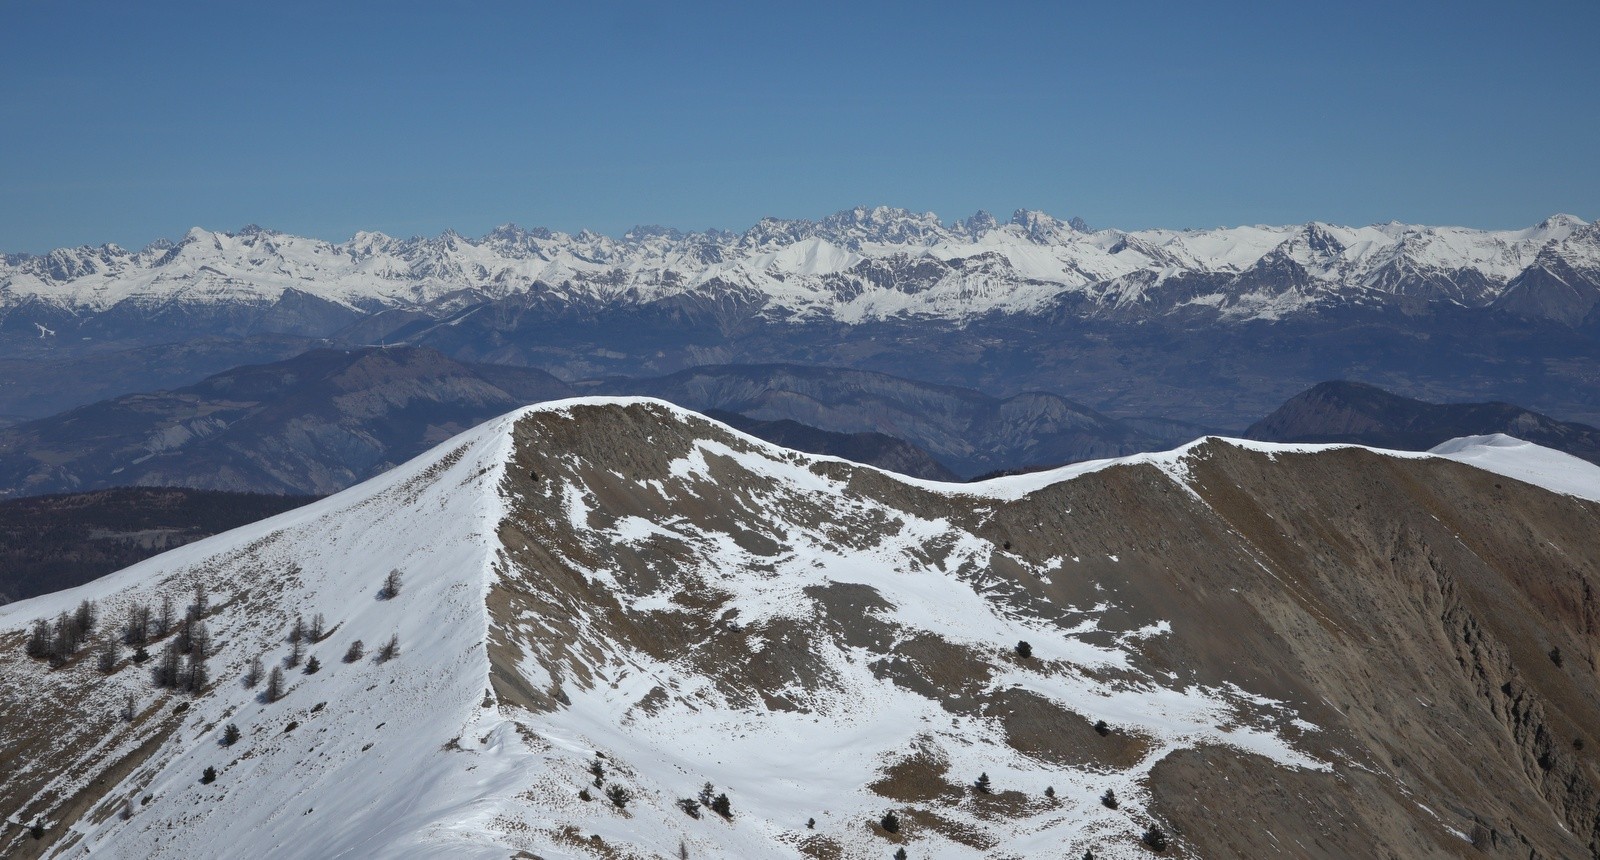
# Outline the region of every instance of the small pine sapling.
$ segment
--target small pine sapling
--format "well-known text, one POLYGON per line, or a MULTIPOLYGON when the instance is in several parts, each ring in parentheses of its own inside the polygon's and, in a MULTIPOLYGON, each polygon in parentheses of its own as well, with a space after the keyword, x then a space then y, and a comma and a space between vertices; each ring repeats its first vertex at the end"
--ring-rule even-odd
POLYGON ((1165 851, 1168 846, 1168 839, 1165 833, 1158 825, 1153 824, 1142 834, 1141 841, 1151 850, 1158 853, 1165 851))
POLYGON ((398 634, 393 634, 391 637, 380 649, 378 657, 380 662, 387 662, 397 658, 400 653, 400 647, 398 639, 398 634))
POLYGON ((1114 810, 1119 807, 1119 802, 1113 790, 1109 788, 1101 797, 1101 802, 1106 807, 1114 810))
POLYGON ((708 781, 701 788, 698 795, 699 800, 702 805, 709 807, 713 798, 715 791, 714 785, 708 781))
POLYGON ((241 732, 236 724, 230 723, 225 727, 222 737, 222 746, 231 746, 238 742, 241 736, 241 732))
POLYGON ((690 854, 686 844, 681 838, 678 850, 678 856, 679 860, 689 860, 690 854))
POLYGON ((814 829, 816 821, 814 817, 809 817, 806 823, 806 827, 809 829, 814 829))
POLYGON ((200 781, 203 784, 209 784, 214 782, 217 776, 215 768, 212 766, 207 766, 204 771, 200 781))
POLYGON ((150 654, 143 644, 137 646, 132 656, 132 660, 137 664, 141 665, 150 659, 150 654))
POLYGON ((699 819, 701 804, 698 800, 691 798, 682 798, 676 801, 676 805, 684 812, 692 818, 699 819))
POLYGON ((398 568, 390 570, 386 576, 380 592, 380 598, 391 601, 401 593, 403 575, 398 568))
POLYGON ((1054 799, 1056 795, 1055 791, 1053 786, 1047 786, 1044 792, 1045 797, 1049 799, 1054 799))
POLYGON ((320 670, 321 666, 320 662, 316 656, 312 655, 307 661, 304 670, 304 674, 315 674, 320 670))
POLYGON ((903 846, 898 848, 893 856, 895 860, 907 860, 908 855, 906 850, 903 846))
POLYGON ((347 663, 354 663, 362 659, 365 653, 363 641, 358 639, 351 642, 342 660, 347 663))
POLYGON ((631 798, 631 794, 624 786, 614 783, 605 791, 606 795, 615 808, 623 810, 631 798))
POLYGON ((986 772, 982 772, 974 783, 974 787, 979 793, 988 794, 991 792, 991 782, 986 772))
POLYGON ((593 777, 593 784, 597 787, 601 787, 604 783, 605 772, 603 763, 598 757, 591 762, 589 771, 593 777))
POLYGON ((1548 652, 1548 657, 1556 667, 1562 667, 1564 660, 1560 647, 1556 647, 1548 652))
POLYGON ((888 833, 893 834, 898 833, 900 828, 899 819, 893 810, 884 814, 880 821, 881 828, 888 833))
POLYGON ((731 802, 725 793, 718 793, 710 804, 710 808, 724 819, 731 820, 731 802))
POLYGON ((1028 659, 1032 657, 1032 645, 1026 641, 1019 641, 1015 647, 1015 652, 1020 659, 1028 659))
POLYGON ((1110 734, 1111 730, 1107 723, 1103 720, 1098 720, 1093 727, 1096 732, 1103 737, 1110 734))
POLYGON ((590 801, 594 798, 586 786, 585 788, 581 789, 579 793, 579 798, 586 802, 590 801))

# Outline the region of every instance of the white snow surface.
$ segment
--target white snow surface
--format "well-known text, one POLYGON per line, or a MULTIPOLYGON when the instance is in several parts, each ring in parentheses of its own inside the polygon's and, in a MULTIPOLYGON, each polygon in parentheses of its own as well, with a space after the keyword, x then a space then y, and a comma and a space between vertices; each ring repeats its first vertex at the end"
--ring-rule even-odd
POLYGON ((1503 434, 1461 437, 1447 441, 1431 449, 1430 453, 1552 491, 1593 501, 1600 501, 1600 466, 1565 453, 1547 448, 1503 434))
POLYGON ((771 313, 855 322, 907 315, 960 319, 989 312, 1034 312, 1071 293, 1105 308, 1124 308, 1155 303, 1210 305, 1231 319, 1276 318, 1331 299, 1422 289, 1448 301, 1478 306, 1493 300, 1517 274, 1557 259, 1600 278, 1600 227, 1562 214, 1527 229, 1503 231, 1393 224, 1354 228, 1323 224, 1202 229, 1081 232, 1043 213, 1020 211, 1004 224, 984 213, 947 226, 930 213, 859 207, 817 221, 765 219, 746 232, 687 233, 640 227, 617 239, 584 231, 575 235, 506 225, 474 241, 450 231, 435 238, 396 239, 367 231, 339 244, 251 227, 230 233, 194 228, 177 243, 159 242, 134 253, 113 245, 58 249, 47 254, 0 257, 0 309, 36 300, 74 314, 100 312, 126 302, 135 307, 223 303, 271 304, 293 292, 361 311, 409 307, 445 315, 472 302, 530 292, 551 303, 644 303, 674 296, 753 299, 771 313), (1187 274, 1217 279, 1211 293, 1163 299, 1163 285, 1187 274), (1302 270, 1310 286, 1281 286, 1285 264, 1302 270), (1269 273, 1270 288, 1250 275, 1257 270, 1269 273))
MULTIPOLYGON (((786 500, 831 493, 842 521, 878 513, 903 525, 872 553, 842 552, 822 533, 795 521, 781 537, 786 548, 770 572, 752 573, 753 558, 731 538, 676 518, 595 524, 590 488, 564 486, 565 516, 586 541, 622 545, 663 537, 695 546, 702 576, 729 594, 742 624, 807 612, 806 585, 834 582, 870 584, 893 608, 884 617, 905 630, 980 649, 1027 638, 1050 670, 1004 672, 992 688, 1020 687, 1082 714, 1150 737, 1152 752, 1126 772, 1045 767, 1010 748, 991 721, 961 717, 872 673, 864 654, 844 647, 827 657, 835 678, 822 691, 784 690, 805 706, 792 712, 740 709, 685 667, 607 644, 592 687, 566 686, 572 705, 547 715, 481 705, 489 687, 487 594, 498 577, 513 576, 495 532, 508 510, 502 484, 515 422, 536 412, 646 402, 686 420, 704 420, 657 400, 582 398, 530 407, 468 431, 393 471, 315 504, 166 553, 85 586, 0 607, 0 631, 15 631, 93 598, 106 619, 119 619, 130 603, 186 592, 202 579, 211 589, 214 689, 194 699, 174 737, 108 794, 136 799, 131 821, 79 819, 77 843, 59 856, 349 858, 503 857, 520 847, 549 858, 593 856, 548 835, 563 825, 654 856, 675 856, 680 840, 697 857, 793 857, 809 816, 854 859, 885 855, 859 825, 894 805, 864 789, 893 757, 919 748, 947 761, 956 779, 985 770, 999 787, 1036 795, 1051 784, 1062 802, 1035 806, 1012 822, 993 852, 980 852, 925 830, 914 848, 921 857, 1077 857, 1091 843, 1100 857, 1141 857, 1132 811, 1148 801, 1141 782, 1163 756, 1198 743, 1233 745, 1295 769, 1328 767, 1297 749, 1293 739, 1314 729, 1284 704, 1235 688, 1203 688, 1136 671, 1123 647, 1088 643, 1105 605, 1079 608, 1084 621, 1071 629, 1009 612, 975 571, 995 548, 977 537, 855 497, 811 467, 826 458, 790 452, 738 433, 750 451, 705 439, 674 465, 669 494, 708 493, 708 462, 726 461, 775 482, 767 513, 780 516, 786 500), (316 647, 321 673, 289 672, 290 693, 267 705, 237 680, 255 653, 274 661, 289 652, 283 634, 295 614, 324 613, 331 635, 316 647), (636 795, 627 815, 576 798, 596 750, 636 795), (708 780, 733 797, 736 818, 691 820, 672 806, 708 780), (378 586, 389 569, 404 571, 404 588, 395 599, 379 599, 378 586), (369 656, 392 634, 399 635, 403 656, 381 664, 369 656), (656 686, 675 696, 654 712, 632 707, 656 686), (369 657, 353 665, 339 661, 350 639, 365 641, 369 657), (238 723, 245 738, 231 751, 216 741, 227 722, 238 723), (921 548, 944 537, 952 541, 944 560, 930 563, 921 548), (1123 798, 1123 814, 1111 814, 1097 800, 1107 787, 1123 798), (195 782, 208 764, 221 771, 213 786, 195 782)), ((1450 442, 1437 454, 1586 498, 1600 498, 1600 474, 1593 466, 1505 437, 1450 442)), ((1116 464, 1152 463, 1183 486, 1191 447, 962 486, 892 478, 991 505, 1116 464)), ((79 666, 80 679, 111 703, 132 690, 145 707, 171 708, 183 695, 158 696, 137 669, 100 677, 79 666)), ((548 687, 551 672, 531 653, 521 663, 530 686, 548 687)), ((1312 452, 1336 446, 1227 442, 1269 452, 1312 452)), ((1162 623, 1116 633, 1122 645, 1171 631, 1162 623)), ((1070 577, 1072 563, 1056 558, 1035 573, 1070 577)), ((101 741, 108 755, 136 743, 115 732, 101 741)), ((646 611, 666 596, 651 594, 631 608, 646 611)), ((62 772, 64 787, 87 776, 62 772)))

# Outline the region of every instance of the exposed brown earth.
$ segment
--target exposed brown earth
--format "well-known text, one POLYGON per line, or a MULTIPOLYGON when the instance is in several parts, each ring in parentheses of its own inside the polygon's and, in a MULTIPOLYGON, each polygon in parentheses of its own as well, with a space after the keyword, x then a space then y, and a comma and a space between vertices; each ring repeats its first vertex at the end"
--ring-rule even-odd
MULTIPOLYGON (((1128 630, 1169 619, 1172 634, 1142 640, 1139 667, 1207 685, 1231 685, 1287 702, 1319 731, 1284 730, 1333 769, 1323 773, 1286 769, 1235 749, 1214 747, 1172 754, 1151 774, 1152 816, 1170 825, 1183 852, 1199 856, 1598 856, 1600 687, 1596 684, 1600 507, 1442 460, 1403 460, 1358 450, 1272 456, 1213 441, 1190 456, 1192 495, 1153 466, 1117 466, 998 505, 919 489, 840 464, 816 468, 848 481, 849 491, 921 516, 940 517, 1007 548, 971 577, 1018 611, 1070 625, 1074 607, 1109 599, 1115 605, 1101 629, 1128 630), (1044 558, 1079 556, 1069 575, 1030 573, 1044 558), (1560 668, 1546 655, 1558 646, 1566 657, 1560 668)), ((669 463, 690 453, 691 437, 673 434, 646 406, 594 433, 598 419, 530 419, 520 434, 515 486, 524 503, 507 528, 508 545, 544 595, 496 604, 508 637, 512 608, 541 616, 545 632, 523 641, 568 683, 588 684, 581 661, 564 661, 578 604, 600 610, 584 617, 599 639, 624 642, 665 659, 686 661, 755 708, 792 708, 759 692, 785 681, 812 688, 828 684, 810 639, 827 636, 879 654, 879 674, 961 712, 998 720, 1011 747, 1045 764, 1124 768, 1151 752, 1146 738, 1115 732, 1099 737, 1088 718, 1024 692, 987 689, 991 668, 1016 659, 1002 649, 982 654, 927 636, 902 638, 876 614, 872 588, 838 584, 809 593, 827 611, 811 626, 762 632, 787 646, 740 654, 747 631, 728 626, 715 583, 690 575, 688 548, 666 540, 595 547, 563 527, 567 463, 607 463, 608 472, 585 468, 580 481, 595 492, 588 522, 599 530, 629 515, 658 521, 676 515, 730 534, 756 555, 779 553, 768 538, 780 525, 750 494, 772 490, 732 461, 709 458, 716 497, 668 503, 648 482, 670 482, 669 463), (635 597, 672 584, 683 596, 671 611, 633 613, 571 572, 569 560, 607 567, 635 597)), ((924 816, 963 799, 954 784, 915 758, 888 765, 874 790, 924 816)), ((886 522, 839 522, 838 543, 868 551, 890 527, 886 522)), ((825 523, 827 500, 784 509, 786 519, 825 523)), ((1049 654, 1034 659, 1051 672, 1049 654)))
MULTIPOLYGON (((675 669, 622 702, 621 728, 671 709, 735 715, 749 724, 821 712, 843 671, 829 656, 846 653, 883 685, 932 704, 934 718, 896 750, 863 750, 875 773, 858 787, 882 803, 872 812, 770 823, 773 851, 816 857, 888 856, 898 844, 925 858, 933 845, 1009 858, 1008 839, 1092 814, 1105 816, 1094 780, 1141 774, 1114 814, 1121 824, 1047 856, 1137 852, 1137 833, 1156 822, 1172 836, 1171 857, 1435 857, 1600 858, 1600 507, 1441 459, 1401 459, 1357 449, 1274 455, 1209 440, 1181 459, 1182 480, 1153 464, 1113 466, 1009 500, 908 484, 877 471, 775 451, 656 403, 533 412, 517 424, 505 485, 510 513, 498 526, 503 572, 487 595, 491 701, 518 723, 530 750, 548 746, 530 726, 596 688, 616 689, 617 668, 642 659, 675 669), (987 610, 1024 620, 1039 632, 1078 628, 1072 640, 1127 654, 1126 662, 1088 666, 1039 642, 1026 657, 1009 641, 958 641, 896 615, 895 598, 870 584, 826 579, 796 591, 808 612, 763 614, 735 597, 792 573, 800 529, 822 534, 844 559, 893 557, 897 572, 939 571, 987 610), (1105 698, 1039 692, 1077 678, 1094 690, 1235 690, 1225 722, 1282 739, 1325 770, 1289 766, 1242 744, 1163 738, 1104 718, 1105 698), (1026 775, 981 791, 959 759, 979 728, 1028 764, 1026 775), (778 461, 818 479, 813 485, 778 479, 778 461), (902 538, 917 522, 938 524, 913 543, 902 538), (875 818, 893 809, 902 825, 891 834, 875 818), (1038 691, 1011 683, 1020 676, 1040 680, 1038 691), (692 689, 670 678, 709 682, 692 689)), ((0 685, 0 734, 6 759, 90 770, 133 766, 77 753, 96 732, 161 732, 156 715, 122 728, 80 701, 43 714, 64 728, 52 737, 26 689, 0 685)), ((90 788, 77 798, 41 797, 44 776, 7 768, 0 803, 9 821, 105 814, 121 801, 90 788)), ((563 850, 598 857, 652 856, 649 849, 593 838, 552 809, 545 829, 563 850)), ((237 599, 269 602, 296 585, 292 571, 269 577, 237 599)), ((36 851, 21 833, 6 833, 0 851, 36 851)), ((637 776, 626 760, 610 758, 608 769, 637 776)), ((22 644, 2 641, 7 667, 22 644)), ((177 697, 158 697, 163 718, 177 697)))

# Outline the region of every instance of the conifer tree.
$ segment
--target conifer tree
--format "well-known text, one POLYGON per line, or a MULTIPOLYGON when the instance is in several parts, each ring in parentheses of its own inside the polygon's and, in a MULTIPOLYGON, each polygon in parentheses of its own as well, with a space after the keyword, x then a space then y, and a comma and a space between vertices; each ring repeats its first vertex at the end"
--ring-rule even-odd
POLYGON ((1166 834, 1158 825, 1151 824, 1141 838, 1142 842, 1153 851, 1159 853, 1164 851, 1168 846, 1168 840, 1166 834))
POLYGON ((290 653, 285 661, 285 665, 289 668, 295 668, 300 664, 302 657, 302 647, 299 639, 297 637, 293 642, 290 653))
POLYGON ((402 585, 402 573, 398 568, 390 570, 385 579, 381 592, 384 599, 393 599, 400 594, 402 585))
POLYGON ((171 631, 175 620, 171 597, 163 595, 161 603, 157 623, 157 636, 164 636, 171 631))
POLYGON ((894 860, 907 860, 908 855, 905 848, 903 847, 898 848, 894 855, 894 860))
POLYGON ((898 818, 894 811, 891 810, 884 815, 880 821, 881 828, 891 834, 898 833, 900 827, 898 818))
POLYGON ((290 643, 298 644, 305 638, 305 626, 304 621, 301 615, 297 614, 288 636, 290 643))
POLYGON ((252 660, 243 678, 246 688, 253 688, 261 682, 263 674, 263 666, 260 656, 255 656, 252 660))
POLYGON ((315 674, 320 670, 321 666, 320 662, 316 656, 312 655, 308 659, 304 670, 305 674, 315 674))
POLYGON ((35 658, 43 658, 49 656, 51 652, 51 629, 49 623, 42 619, 38 619, 34 623, 28 640, 25 649, 27 656, 35 658))
POLYGON ((380 661, 386 662, 397 658, 400 653, 400 648, 398 640, 398 635, 394 634, 381 648, 379 654, 380 661))
POLYGON ((353 663, 362 659, 364 655, 364 643, 359 639, 352 641, 345 654, 343 660, 347 663, 353 663))
POLYGON ((137 714, 137 700, 134 692, 128 692, 125 696, 124 705, 121 715, 124 721, 131 722, 137 714))
POLYGON ((1026 641, 1019 641, 1015 647, 1015 651, 1018 657, 1024 659, 1032 658, 1032 645, 1026 641))
POLYGON ((719 793, 712 800, 710 804, 710 808, 719 815, 725 819, 731 820, 731 803, 728 797, 725 793, 719 793))
POLYGON ((239 740, 241 736, 241 732, 236 724, 228 723, 224 730, 221 743, 225 746, 231 746, 239 740))
POLYGON ((154 681, 157 687, 174 688, 178 686, 181 678, 181 653, 175 641, 168 643, 162 652, 161 658, 154 670, 154 681))
POLYGON ((616 808, 620 810, 624 809, 631 798, 631 794, 624 786, 614 783, 606 790, 606 796, 616 808))
POLYGON ((190 609, 191 617, 196 619, 204 617, 209 612, 209 597, 208 592, 204 583, 196 583, 194 590, 194 601, 190 609))
POLYGON ((109 674, 113 672, 120 657, 118 645, 114 639, 108 638, 102 643, 97 656, 97 669, 103 674, 109 674))
POLYGON ((124 628, 123 635, 124 642, 129 645, 143 645, 149 641, 150 609, 147 604, 138 603, 130 607, 124 628))
POLYGON ((265 690, 263 696, 267 703, 276 702, 284 696, 284 680, 282 668, 278 666, 274 666, 268 676, 265 690))
POLYGON ((1115 810, 1119 807, 1119 802, 1113 790, 1108 788, 1101 798, 1102 804, 1108 808, 1115 810))
POLYGON ((990 779, 986 772, 981 772, 974 784, 975 789, 980 793, 988 795, 991 791, 991 786, 990 779))
POLYGON ((93 631, 96 625, 98 613, 96 604, 92 601, 82 600, 75 612, 74 618, 79 633, 85 635, 93 631))
POLYGON ((199 693, 209 684, 209 673, 206 667, 205 658, 199 651, 193 651, 189 654, 187 667, 184 674, 184 690, 193 693, 199 693))
POLYGON ((321 612, 314 614, 307 632, 310 639, 313 643, 321 641, 325 635, 325 618, 321 612))
POLYGON ((210 655, 211 643, 207 626, 204 621, 196 620, 188 623, 189 653, 198 654, 202 659, 210 655))
POLYGON ((214 782, 217 776, 215 768, 212 766, 207 766, 204 771, 200 781, 203 784, 209 784, 214 782))

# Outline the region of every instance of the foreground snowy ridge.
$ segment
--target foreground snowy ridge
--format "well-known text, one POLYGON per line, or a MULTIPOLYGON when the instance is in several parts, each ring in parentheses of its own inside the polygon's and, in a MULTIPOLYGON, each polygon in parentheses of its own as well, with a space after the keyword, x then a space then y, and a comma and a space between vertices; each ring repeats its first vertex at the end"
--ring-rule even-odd
MULTIPOLYGON (((862 825, 898 808, 908 819, 911 857, 1140 857, 1151 771, 1178 750, 1225 747, 1295 770, 1326 772, 1338 759, 1291 705, 1259 692, 1152 669, 1145 648, 1171 634, 1167 618, 1131 616, 1099 585, 1073 606, 1027 595, 1017 582, 1069 582, 1093 565, 1115 572, 1120 558, 1033 557, 978 532, 1001 505, 1110 468, 1151 466, 1190 495, 1189 469, 1206 445, 970 485, 928 484, 774 447, 657 400, 586 398, 532 407, 479 426, 383 476, 299 510, 168 553, 81 588, 0 608, 0 676, 18 689, 47 690, 64 703, 66 730, 9 781, 35 778, 38 796, 69 798, 103 778, 92 809, 66 824, 20 802, 2 843, 36 822, 52 829, 51 856, 386 857, 680 857, 888 857, 899 838, 862 825), (135 602, 185 601, 197 582, 210 591, 211 687, 196 697, 151 690, 148 671, 128 664, 102 677, 87 658, 50 672, 14 647, 31 623, 96 600, 103 630, 115 627, 135 602), (1073 764, 1020 746, 1005 713, 1024 706, 1111 726, 1120 754, 1073 764), (253 656, 281 666, 293 617, 326 616, 320 672, 289 671, 289 694, 270 704, 239 682, 253 656), (930 687, 898 667, 913 646, 971 674, 930 687), (731 797, 734 817, 689 816, 676 804, 708 782, 731 797), (973 513, 969 522, 898 502, 898 487, 973 513), (980 772, 992 779, 994 795, 961 794, 980 772), (140 713, 130 725, 113 714, 131 692, 140 713), (401 656, 381 662, 371 652, 398 635, 401 656), (226 723, 239 725, 243 740, 225 748, 217 740, 226 723), (404 573, 399 595, 380 593, 388 570, 404 573), (369 655, 348 664, 339 657, 359 638, 369 655), (670 642, 672 624, 694 633, 683 647, 670 642), (621 809, 602 794, 615 785, 629 794, 621 809), (131 756, 132 766, 106 777, 106 765, 131 756), (1015 642, 1029 641, 1033 657, 1010 653, 1015 642), (1122 800, 1117 810, 1100 801, 1108 788, 1122 800), (196 782, 208 765, 219 771, 215 783, 196 782)), ((1546 451, 1495 438, 1456 446, 1447 455, 1535 481, 1550 470, 1546 451)), ((1600 481, 1563 472, 1559 490, 1600 499, 1600 481)), ((1275 455, 1319 448, 1211 441, 1275 455)))
POLYGON ((0 309, 41 306, 78 314, 100 313, 120 305, 154 312, 166 305, 263 304, 301 295, 363 312, 405 307, 444 316, 482 301, 521 296, 556 307, 636 305, 682 297, 754 305, 773 318, 826 318, 851 323, 908 315, 957 320, 988 313, 1036 313, 1067 301, 1107 314, 1207 310, 1232 319, 1274 318, 1332 301, 1359 303, 1399 295, 1477 307, 1543 289, 1546 283, 1594 282, 1600 275, 1600 227, 1563 214, 1524 230, 1490 231, 1393 223, 1356 228, 1318 223, 1191 230, 1089 231, 1039 212, 1019 211, 1005 224, 984 213, 946 226, 934 214, 879 207, 848 210, 819 221, 766 219, 744 233, 637 228, 618 240, 586 231, 575 235, 506 225, 474 241, 454 233, 402 240, 369 232, 337 244, 250 227, 233 234, 194 228, 178 243, 160 242, 135 253, 113 246, 60 249, 41 256, 10 255, 0 265, 0 309))

